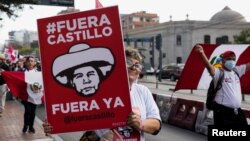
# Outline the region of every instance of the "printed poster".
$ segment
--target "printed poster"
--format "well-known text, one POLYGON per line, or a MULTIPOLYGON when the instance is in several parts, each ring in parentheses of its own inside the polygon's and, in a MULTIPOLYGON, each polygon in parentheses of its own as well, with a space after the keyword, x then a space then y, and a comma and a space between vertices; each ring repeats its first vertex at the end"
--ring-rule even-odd
POLYGON ((118 6, 103 8, 70 14, 60 15, 53 17, 38 19, 38 29, 43 79, 44 84, 46 112, 48 121, 53 127, 53 133, 58 133, 109 128, 113 128, 119 126, 125 126, 128 115, 131 111, 127 73, 126 69, 125 56, 119 15, 118 6))

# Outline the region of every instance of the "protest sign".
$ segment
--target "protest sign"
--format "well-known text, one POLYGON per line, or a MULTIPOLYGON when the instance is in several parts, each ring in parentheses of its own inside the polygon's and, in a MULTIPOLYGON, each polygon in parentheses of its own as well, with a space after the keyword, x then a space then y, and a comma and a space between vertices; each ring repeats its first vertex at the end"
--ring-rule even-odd
POLYGON ((110 128, 125 125, 128 115, 131 111, 131 106, 129 94, 128 78, 126 69, 125 56, 119 15, 118 6, 103 8, 75 13, 40 19, 37 20, 38 26, 39 42, 41 54, 41 58, 42 70, 45 94, 45 100, 47 116, 49 122, 53 127, 53 133, 57 133, 110 128))

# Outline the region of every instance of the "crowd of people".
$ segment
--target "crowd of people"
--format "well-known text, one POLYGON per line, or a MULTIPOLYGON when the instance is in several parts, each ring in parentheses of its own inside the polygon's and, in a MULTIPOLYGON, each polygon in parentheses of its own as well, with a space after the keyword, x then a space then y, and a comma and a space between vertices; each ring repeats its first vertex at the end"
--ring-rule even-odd
MULTIPOLYGON (((153 98, 152 94, 148 88, 136 82, 139 77, 140 72, 142 68, 141 61, 142 63, 142 58, 137 49, 129 48, 125 50, 126 56, 126 60, 128 71, 128 75, 130 90, 130 94, 132 107, 132 111, 129 115, 127 122, 127 126, 123 127, 120 127, 116 129, 104 129, 92 131, 96 137, 102 140, 118 140, 120 136, 116 136, 113 131, 115 130, 119 133, 124 137, 129 135, 119 131, 127 129, 133 129, 138 135, 139 140, 144 140, 144 133, 156 134, 160 131, 161 127, 161 120, 158 108, 153 98)), ((36 58, 32 56, 28 56, 23 58, 19 58, 16 63, 11 63, 4 58, 1 59, 1 54, 0 56, 0 63, 4 61, 4 65, 0 66, 3 70, 10 71, 30 72, 35 71, 41 71, 40 65, 36 62, 36 58)), ((34 124, 35 114, 37 105, 26 100, 20 100, 23 105, 25 110, 24 113, 24 121, 22 131, 24 133, 28 132, 31 133, 35 133, 34 124)), ((45 122, 44 125, 44 130, 46 134, 51 132, 53 128, 49 123, 45 122)), ((80 140, 87 136, 85 133, 80 140)), ((4 86, 8 89, 7 85, 5 83, 4 86)))
MULTIPOLYGON (((88 140, 90 138, 94 138, 94 140, 109 141, 113 141, 126 140, 132 134, 138 134, 138 140, 143 141, 145 140, 144 133, 148 133, 154 135, 158 134, 161 129, 161 124, 162 124, 159 110, 153 98, 152 94, 148 88, 142 85, 137 83, 140 73, 142 70, 142 58, 137 49, 127 47, 125 51, 127 71, 129 83, 132 111, 128 116, 125 127, 118 127, 114 129, 100 129, 93 131, 87 131, 80 139, 80 141, 88 140)), ((250 70, 250 63, 239 66, 235 66, 236 54, 232 51, 225 52, 221 55, 222 59, 222 69, 214 68, 209 62, 201 45, 196 45, 195 50, 200 56, 212 78, 218 78, 222 70, 224 74, 224 79, 231 80, 230 82, 226 81, 223 81, 222 88, 215 97, 215 100, 217 107, 214 111, 214 123, 217 125, 234 125, 238 124, 243 125, 247 125, 246 118, 240 107, 241 103, 241 93, 239 77, 240 77, 250 70), (239 76, 237 77, 232 68, 235 68, 239 76)), ((15 63, 11 64, 5 58, 3 54, 0 54, 0 67, 1 71, 11 71, 32 72, 41 71, 40 65, 36 62, 36 58, 32 56, 21 58, 15 63)), ((25 109, 24 116, 24 122, 22 132, 26 134, 27 130, 30 133, 35 133, 34 124, 35 114, 37 105, 25 100, 20 100, 25 109)), ((0 76, 0 115, 1 117, 4 110, 6 95, 8 88, 2 77, 0 76)), ((43 127, 46 135, 50 134, 53 130, 53 126, 45 120, 43 127)), ((85 73, 80 68, 78 73, 85 73)))

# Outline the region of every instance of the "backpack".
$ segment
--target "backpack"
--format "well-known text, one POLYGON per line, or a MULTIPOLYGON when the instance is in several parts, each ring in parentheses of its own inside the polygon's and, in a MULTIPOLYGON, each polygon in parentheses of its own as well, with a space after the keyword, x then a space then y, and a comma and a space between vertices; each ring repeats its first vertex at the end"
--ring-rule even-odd
MULTIPOLYGON (((217 83, 216 87, 215 84, 215 82, 214 77, 211 81, 207 92, 206 107, 206 108, 210 110, 214 110, 215 108, 216 102, 215 104, 214 99, 218 90, 220 90, 222 86, 222 82, 224 77, 224 70, 220 69, 220 73, 217 83)), ((240 77, 236 69, 234 67, 233 70, 238 77, 240 78, 240 77)))

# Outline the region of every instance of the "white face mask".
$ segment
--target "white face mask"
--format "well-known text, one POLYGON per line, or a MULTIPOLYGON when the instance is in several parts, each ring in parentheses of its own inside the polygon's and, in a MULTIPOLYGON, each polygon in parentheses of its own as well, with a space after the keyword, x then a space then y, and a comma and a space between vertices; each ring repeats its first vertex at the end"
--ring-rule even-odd
POLYGON ((225 63, 225 67, 229 70, 231 70, 235 67, 236 63, 236 61, 232 60, 227 60, 225 63))

